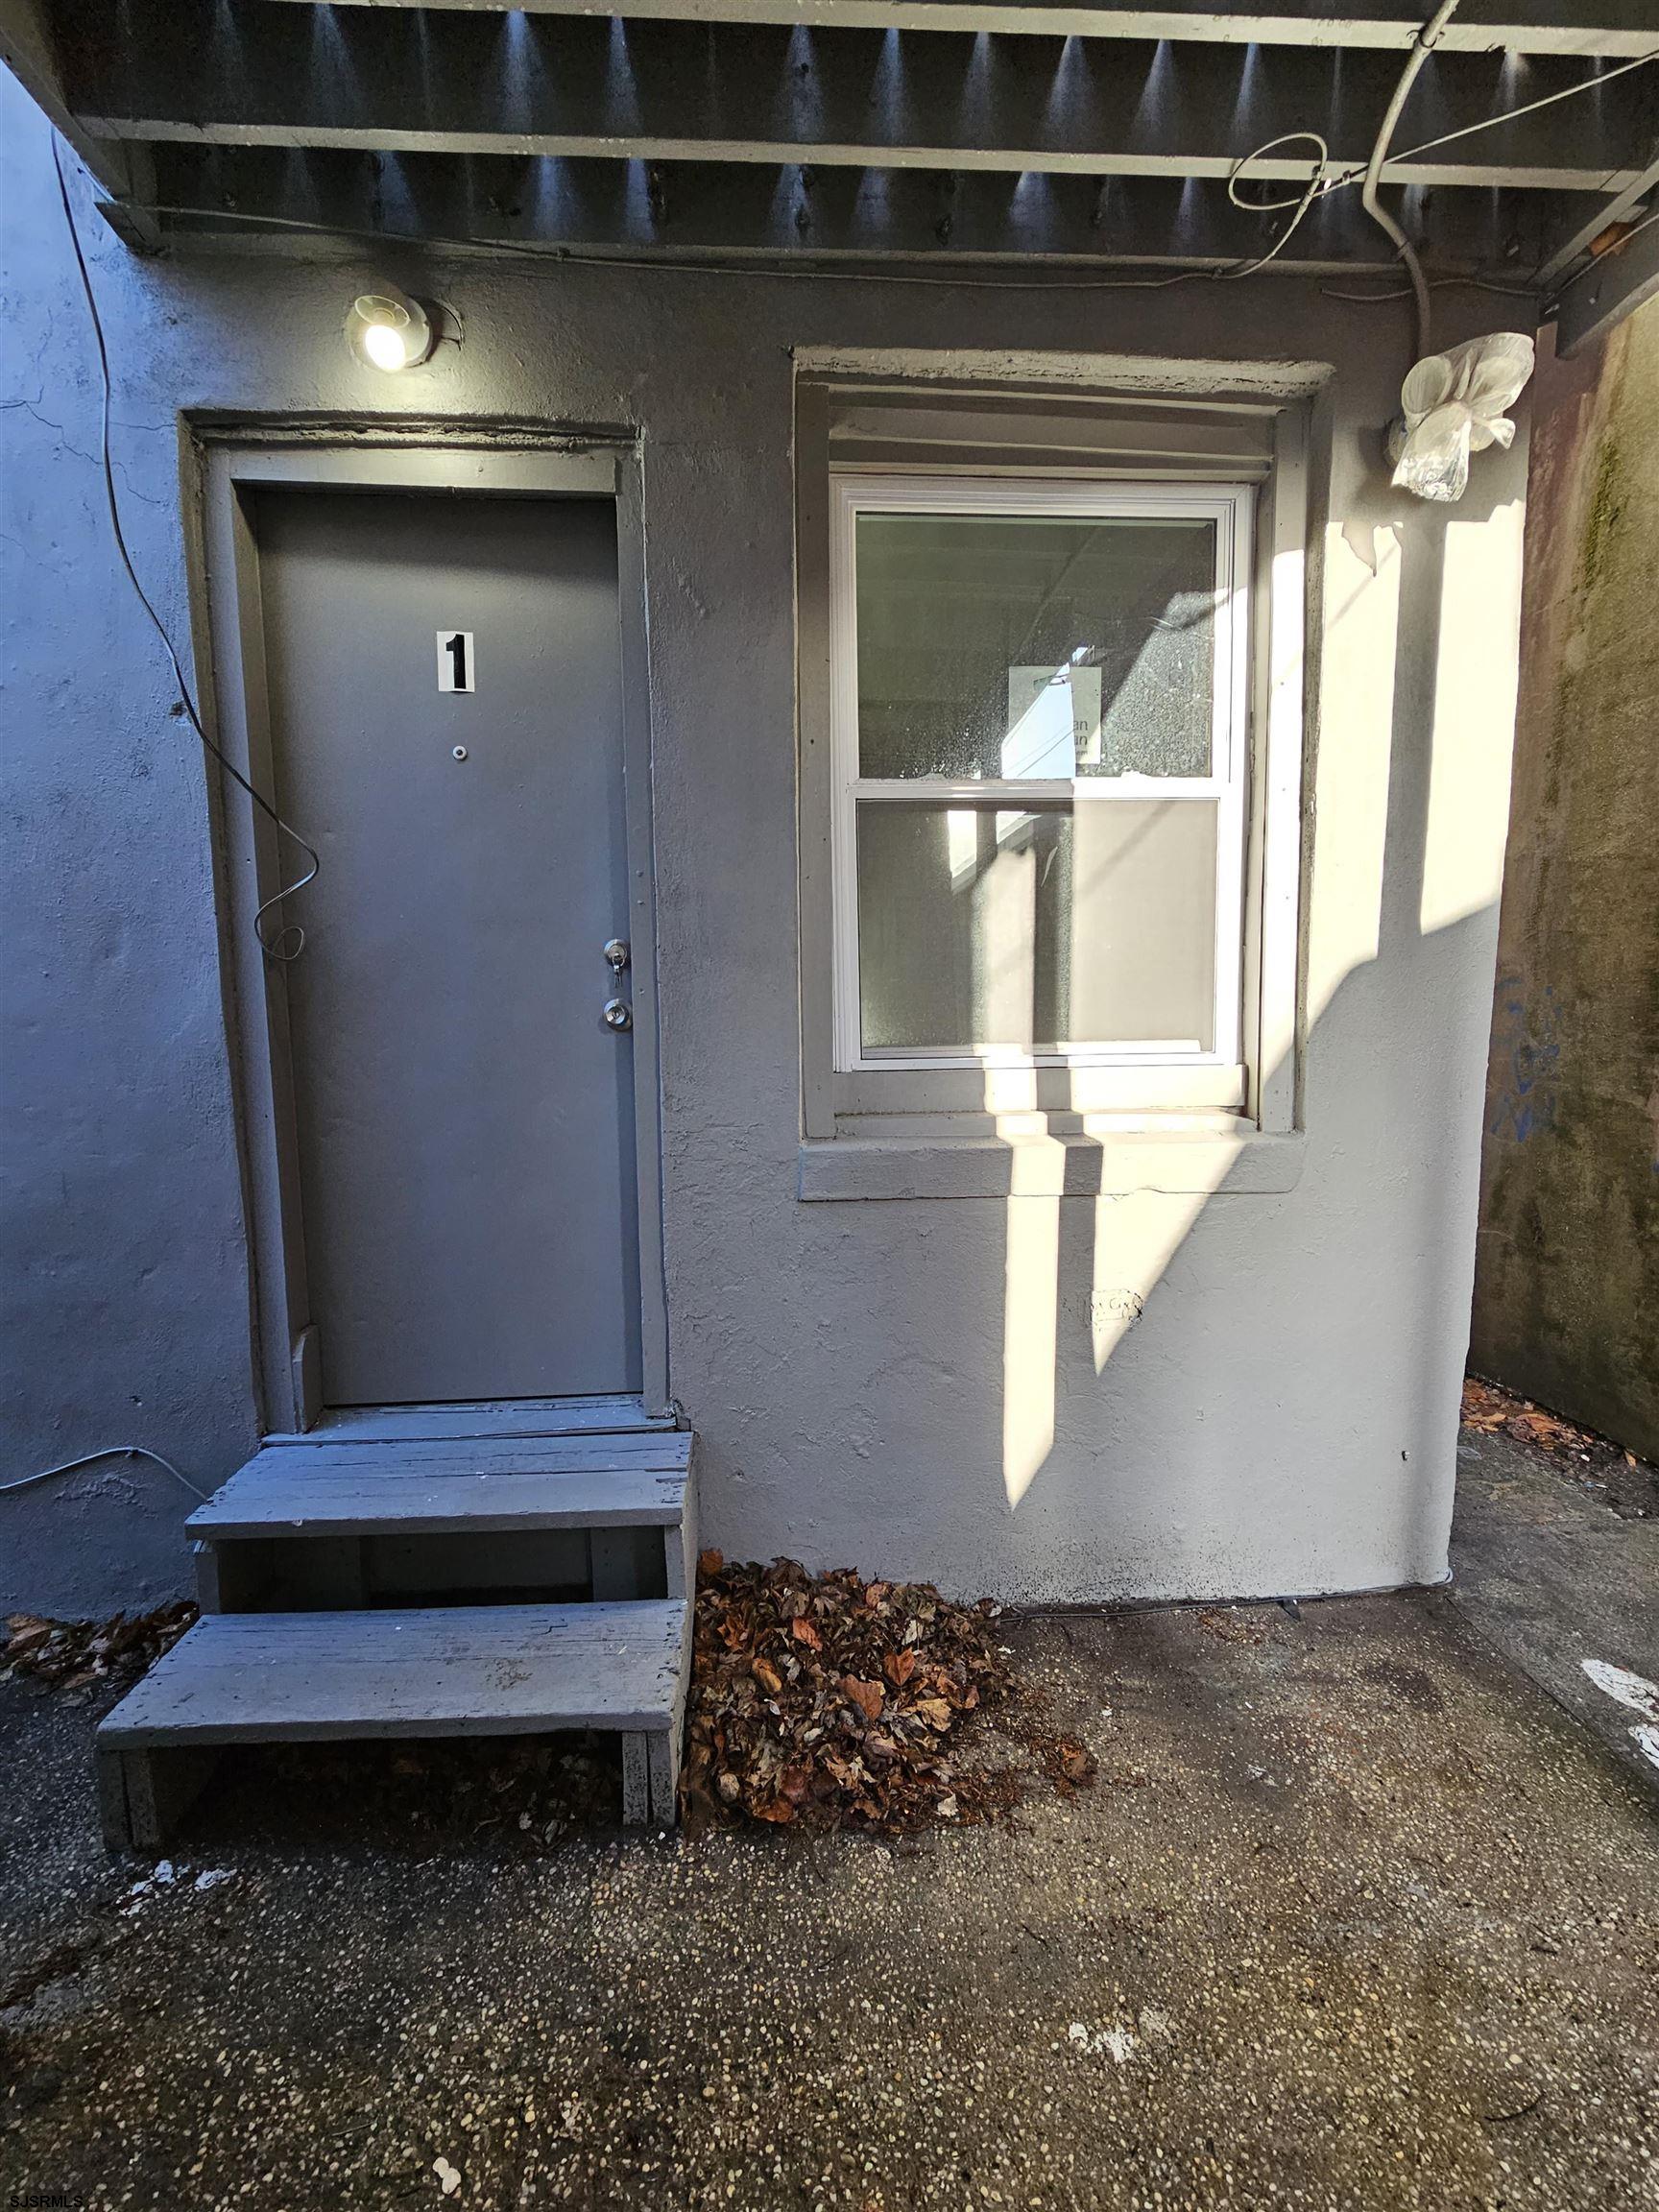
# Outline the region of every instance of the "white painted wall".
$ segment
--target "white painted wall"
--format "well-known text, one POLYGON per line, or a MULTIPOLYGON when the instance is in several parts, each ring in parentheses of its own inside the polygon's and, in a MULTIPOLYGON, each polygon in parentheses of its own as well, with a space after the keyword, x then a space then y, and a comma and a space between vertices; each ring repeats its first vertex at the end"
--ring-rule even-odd
MULTIPOLYGON (((1445 1573, 1458 1385, 1468 1329, 1481 1094, 1513 710, 1525 450, 1482 456, 1469 499, 1447 517, 1387 493, 1377 445, 1410 343, 1405 309, 1349 306, 1298 280, 1139 292, 1006 290, 391 258, 391 275, 463 314, 467 343, 400 380, 374 376, 348 356, 339 323, 369 264, 291 260, 242 246, 180 261, 136 262, 84 215, 114 364, 117 474, 135 554, 177 637, 187 629, 178 503, 177 410, 350 411, 637 427, 644 433, 657 787, 667 1256, 674 1386, 701 1432, 706 1540, 743 1556, 786 1552, 1019 1599, 1307 1592, 1433 1580, 1445 1573), (791 349, 802 345, 999 348, 1333 362, 1337 421, 1316 638, 1318 745, 1308 799, 1306 1167, 1292 1191, 802 1205, 795 1196, 799 1102, 792 620, 791 349), (1145 1314, 1124 1334, 1091 1325, 1092 1292, 1139 1291, 1145 1314)), ((9 854, 6 928, 6 1477, 126 1437, 169 1453, 205 1489, 230 1471, 254 1435, 242 1213, 218 976, 202 763, 115 565, 100 505, 95 360, 57 207, 45 127, 0 79, 5 241, 4 595, 9 854)), ((182 1495, 156 1471, 115 1466, 0 1501, 0 1600, 69 1610, 133 1601, 183 1585, 182 1495)), ((1476 292, 1438 295, 1446 342, 1502 323, 1505 302, 1476 292)))

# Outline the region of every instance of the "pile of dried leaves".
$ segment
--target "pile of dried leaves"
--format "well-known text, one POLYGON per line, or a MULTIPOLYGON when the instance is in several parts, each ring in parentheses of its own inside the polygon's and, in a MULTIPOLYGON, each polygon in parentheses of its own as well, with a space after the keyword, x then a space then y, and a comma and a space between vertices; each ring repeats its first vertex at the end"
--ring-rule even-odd
POLYGON ((199 1610, 193 1601, 178 1599, 136 1617, 118 1613, 103 1623, 57 1620, 22 1613, 7 1617, 8 1639, 0 1649, 0 1671, 32 1673, 69 1690, 115 1676, 134 1678, 148 1669, 196 1620, 199 1610))
POLYGON ((995 1603, 951 1604, 930 1586, 870 1581, 850 1569, 812 1575, 795 1562, 727 1564, 717 1551, 700 1559, 684 1794, 688 1817, 903 1833, 938 1818, 972 1824, 1010 1811, 1036 1771, 1065 1792, 1094 1781, 1094 1761, 1074 1740, 1042 1734, 1028 1719, 1037 1701, 1012 1675, 995 1603), (984 1717, 1029 1752, 1029 1767, 988 1766, 962 1738, 974 1718, 984 1717))
POLYGON ((1551 1452, 1571 1452, 1587 1458, 1596 1437, 1589 1431, 1537 1407, 1534 1404, 1469 1376, 1463 1385, 1461 1419, 1464 1426, 1479 1432, 1503 1431, 1519 1441, 1530 1442, 1551 1452))
POLYGON ((1569 1477, 1625 1519, 1647 1519, 1659 1512, 1659 1470, 1609 1438, 1545 1410, 1532 1402, 1471 1376, 1463 1385, 1461 1419, 1464 1428, 1479 1433, 1502 1433, 1515 1442, 1535 1449, 1556 1471, 1569 1477))

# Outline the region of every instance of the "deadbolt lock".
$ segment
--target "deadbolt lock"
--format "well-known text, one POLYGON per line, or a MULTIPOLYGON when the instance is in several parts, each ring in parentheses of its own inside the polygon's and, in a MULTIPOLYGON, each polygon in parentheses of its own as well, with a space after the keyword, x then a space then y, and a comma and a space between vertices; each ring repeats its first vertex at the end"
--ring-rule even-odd
POLYGON ((603 1006, 603 1019, 606 1024, 614 1031, 625 1032, 632 1028, 632 1010, 625 1001, 613 997, 603 1006))
POLYGON ((619 974, 629 966, 631 953, 628 942, 619 938, 613 938, 603 946, 603 955, 614 973, 619 974))

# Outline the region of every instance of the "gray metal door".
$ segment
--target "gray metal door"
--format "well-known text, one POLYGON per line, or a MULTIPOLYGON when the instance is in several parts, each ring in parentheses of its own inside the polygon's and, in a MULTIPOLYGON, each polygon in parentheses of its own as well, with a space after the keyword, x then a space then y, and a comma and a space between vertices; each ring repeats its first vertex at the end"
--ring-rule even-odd
POLYGON ((606 1025, 606 1001, 630 996, 603 950, 628 934, 614 508, 606 499, 261 491, 254 512, 278 807, 317 844, 321 871, 285 918, 303 921, 307 942, 285 973, 304 1263, 311 1319, 320 1329, 325 1402, 348 1405, 597 1393, 639 1388, 639 1303, 630 1033, 606 1025))

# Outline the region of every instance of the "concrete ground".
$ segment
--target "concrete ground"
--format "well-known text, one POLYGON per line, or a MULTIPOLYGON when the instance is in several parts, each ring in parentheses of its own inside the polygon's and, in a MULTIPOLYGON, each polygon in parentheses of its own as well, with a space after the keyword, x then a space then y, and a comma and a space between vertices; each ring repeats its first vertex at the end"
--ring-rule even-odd
POLYGON ((1645 1716, 1596 1686, 1583 1662, 1599 1662, 1659 1684, 1659 1471, 1645 1463, 1618 1466, 1616 1482, 1594 1481, 1563 1455, 1554 1459, 1503 1434, 1464 1431, 1459 1444, 1459 1480, 1452 1547, 1455 1599, 1480 1634, 1591 1729, 1639 1779, 1659 1791, 1659 1766, 1632 1735, 1645 1716))
POLYGON ((563 2206, 789 2212, 792 2207, 1366 2212, 1629 2212, 1659 2203, 1659 1870, 1652 1799, 1604 1746, 1478 1639, 1451 1597, 1434 1595, 1029 1621, 1010 1630, 1024 1668, 1100 1756, 1098 1787, 1067 1802, 1044 1793, 1010 1830, 935 1831, 905 1844, 777 1833, 630 1839, 596 1824, 535 1855, 512 1818, 478 1835, 421 1840, 392 1820, 371 1751, 342 1792, 338 1761, 304 1778, 251 1756, 180 1845, 177 1879, 137 1898, 95 1839, 85 1695, 0 1683, 0 2202, 201 2207, 563 2206))

